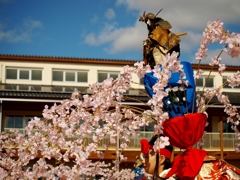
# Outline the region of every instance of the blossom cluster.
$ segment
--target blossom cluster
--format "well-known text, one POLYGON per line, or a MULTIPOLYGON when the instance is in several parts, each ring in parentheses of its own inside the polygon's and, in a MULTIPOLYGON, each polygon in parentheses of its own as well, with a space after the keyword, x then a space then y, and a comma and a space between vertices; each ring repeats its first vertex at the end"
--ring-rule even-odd
POLYGON ((149 100, 148 104, 152 105, 152 110, 151 114, 155 117, 155 129, 154 133, 157 134, 162 134, 162 124, 165 120, 169 119, 169 115, 168 112, 164 111, 163 108, 164 106, 163 99, 169 95, 165 90, 165 89, 168 85, 168 81, 172 74, 172 73, 177 72, 181 72, 180 75, 181 78, 179 82, 187 85, 187 81, 183 80, 185 79, 184 77, 185 73, 182 69, 183 67, 177 57, 178 57, 178 53, 174 51, 171 55, 167 54, 164 59, 162 65, 162 69, 161 69, 157 66, 153 69, 154 75, 158 80, 156 84, 152 87, 154 93, 153 97, 149 100))
POLYGON ((157 139, 154 143, 154 144, 153 148, 155 152, 158 152, 158 150, 165 147, 165 146, 169 146, 170 145, 169 141, 169 137, 165 136, 167 137, 161 136, 158 138, 157 139))
POLYGON ((124 106, 121 102, 125 100, 124 94, 131 86, 132 76, 135 72, 141 79, 145 73, 150 71, 150 67, 146 66, 142 63, 136 63, 134 67, 125 66, 121 72, 121 76, 115 80, 108 78, 101 83, 96 83, 89 86, 90 94, 83 94, 76 90, 72 93, 71 98, 63 100, 60 104, 55 104, 51 107, 45 106, 42 114, 43 120, 36 117, 31 120, 25 128, 26 132, 25 134, 14 131, 0 134, 0 151, 1 155, 0 165, 3 177, 9 179, 20 179, 25 176, 28 179, 33 179, 42 178, 51 179, 56 176, 61 179, 80 179, 83 177, 92 177, 99 175, 105 179, 126 178, 132 179, 132 173, 128 170, 118 171, 119 163, 127 159, 120 152, 127 148, 132 136, 139 135, 141 127, 147 125, 155 119, 150 110, 141 110, 124 106), (112 146, 116 147, 117 155, 116 160, 110 164, 103 161, 105 152, 112 146), (98 154, 99 161, 93 163, 89 158, 92 153, 98 154), (110 143, 102 145, 103 151, 99 151, 99 143, 108 137, 110 143), (57 167, 48 162, 53 159, 56 161, 57 167), (37 160, 33 166, 30 165, 32 160, 37 160), (73 162, 72 167, 66 164, 73 162))
MULTIPOLYGON (((240 53, 240 33, 233 33, 226 31, 223 27, 223 22, 218 19, 212 22, 208 22, 205 30, 203 33, 203 37, 200 43, 200 47, 196 55, 196 59, 199 59, 199 65, 202 59, 207 57, 207 47, 212 43, 218 42, 225 45, 221 52, 220 52, 218 56, 211 58, 210 66, 218 65, 219 66, 218 70, 221 76, 226 68, 226 64, 220 64, 222 51, 224 51, 233 58, 238 57, 240 53)), ((238 71, 232 76, 228 76, 226 82, 222 86, 209 89, 204 89, 199 93, 197 95, 197 102, 198 112, 205 112, 209 105, 213 97, 216 96, 219 103, 224 105, 225 108, 224 111, 228 116, 227 121, 233 124, 233 128, 238 135, 239 133, 236 127, 239 125, 240 117, 239 112, 236 106, 232 105, 228 97, 222 91, 223 86, 231 86, 232 88, 236 87, 240 85, 240 72, 238 71)), ((205 71, 203 71, 200 69, 194 74, 195 79, 199 79, 205 71)), ((235 150, 239 151, 240 149, 239 143, 235 150)), ((237 136, 237 138, 240 142, 240 136, 237 136)), ((212 70, 211 68, 208 78, 212 70)))
MULTIPOLYGON (((35 117, 28 124, 25 129, 25 134, 13 130, 9 133, 4 133, 0 134, 0 178, 5 179, 36 179, 40 178, 51 179, 90 179, 100 175, 104 179, 133 179, 134 173, 128 169, 119 170, 119 164, 126 159, 121 152, 127 148, 132 136, 139 135, 141 127, 146 126, 153 122, 155 123, 154 134, 162 134, 162 123, 169 118, 169 113, 163 110, 164 105, 163 99, 169 96, 169 92, 165 92, 169 79, 174 72, 180 73, 179 83, 187 89, 188 83, 185 79, 185 74, 178 58, 178 53, 174 52, 171 55, 167 54, 163 60, 161 69, 157 66, 152 70, 149 65, 144 66, 143 62, 134 63, 134 67, 124 66, 120 77, 116 79, 108 78, 101 83, 95 83, 89 86, 90 93, 84 94, 76 90, 74 91, 69 99, 62 100, 61 104, 55 104, 51 107, 45 106, 43 113, 43 119, 35 117), (139 78, 143 78, 145 74, 152 71, 158 82, 152 87, 154 94, 147 104, 149 109, 141 109, 131 106, 125 106, 122 102, 128 98, 124 95, 131 87, 132 77, 135 73, 139 78), (104 162, 104 153, 111 147, 115 147, 116 151, 116 160, 111 163, 104 162), (89 159, 92 153, 98 155, 98 160, 94 161, 89 159), (100 148, 100 145, 106 138, 110 141, 100 148), (49 162, 55 160, 55 165, 49 162), (35 163, 31 165, 34 159, 35 163)), ((223 24, 219 19, 213 22, 209 22, 204 32, 198 52, 196 56, 198 60, 207 57, 207 50, 206 46, 213 42, 226 43, 228 46, 224 49, 232 57, 237 57, 240 52, 239 46, 240 40, 240 35, 236 33, 231 33, 223 29, 223 24)), ((231 104, 228 98, 221 91, 222 86, 218 88, 208 89, 197 95, 197 112, 205 112, 207 107, 213 96, 217 97, 219 102, 225 106, 224 110, 229 116, 228 121, 233 122, 235 126, 239 124, 240 116, 236 107, 231 104)), ((233 87, 240 85, 240 73, 239 71, 231 77, 227 78, 227 84, 233 87)), ((158 149, 170 144, 167 137, 160 137, 155 143, 154 148, 158 149)), ((219 65, 219 71, 222 73, 226 66, 220 63, 220 56, 212 58, 210 65, 219 65)), ((200 78, 204 71, 199 69, 194 78, 200 78)), ((234 126, 239 139, 240 141, 240 134, 234 126)), ((171 91, 180 90, 173 87, 171 91)), ((180 88, 181 92, 185 90, 180 88)), ((237 148, 240 148, 240 142, 237 148)))
MULTIPOLYGON (((201 39, 200 46, 197 53, 196 54, 196 59, 200 61, 205 58, 207 57, 207 46, 209 46, 211 42, 212 43, 218 42, 221 44, 226 44, 223 49, 223 51, 226 51, 232 58, 237 57, 239 56, 240 52, 240 34, 233 32, 226 31, 223 27, 223 22, 219 19, 216 20, 211 22, 211 21, 208 22, 204 32, 203 33, 203 38, 201 39)), ((220 64, 221 59, 219 55, 212 58, 211 59, 210 66, 218 65, 219 67, 219 73, 222 74, 222 73, 226 68, 224 64, 220 64)), ((197 74, 199 73, 198 71, 197 74)))

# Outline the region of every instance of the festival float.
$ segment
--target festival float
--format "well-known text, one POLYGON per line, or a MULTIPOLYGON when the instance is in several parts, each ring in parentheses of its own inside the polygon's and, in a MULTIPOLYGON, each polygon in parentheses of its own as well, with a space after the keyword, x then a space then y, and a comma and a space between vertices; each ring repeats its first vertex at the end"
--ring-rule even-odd
MULTIPOLYGON (((206 111, 210 99, 215 96, 225 107, 225 111, 229 117, 228 121, 234 123, 236 127, 239 122, 239 111, 230 102, 227 96, 222 93, 221 89, 225 84, 234 87, 240 85, 240 71, 236 72, 232 77, 228 77, 223 86, 197 92, 195 82, 203 73, 200 68, 194 75, 191 63, 179 60, 180 52, 180 37, 187 33, 171 33, 171 23, 151 13, 144 13, 139 20, 145 22, 149 31, 148 36, 143 45, 143 61, 135 63, 134 67, 124 66, 120 77, 116 79, 108 78, 101 83, 96 83, 89 86, 90 95, 76 90, 69 99, 64 99, 59 105, 55 104, 51 107, 46 106, 43 111, 43 120, 37 117, 31 120, 25 128, 26 134, 13 130, 8 133, 3 132, 0 136, 0 179, 119 179, 135 179, 135 172, 131 169, 119 169, 119 164, 127 158, 121 152, 127 148, 132 136, 139 136, 141 127, 147 126, 151 123, 155 123, 154 133, 158 135, 162 134, 169 138, 169 142, 174 146, 186 150, 174 159, 172 166, 165 178, 173 178, 188 179, 201 178, 202 169, 207 153, 202 149, 192 147, 202 138, 207 121, 207 115, 206 111), (148 109, 142 109, 132 106, 127 106, 122 103, 126 98, 123 94, 131 88, 132 78, 135 74, 140 78, 144 78, 145 89, 150 99, 147 103, 148 109), (116 146, 116 160, 111 163, 104 162, 104 152, 108 151, 110 145, 116 146), (110 139, 100 150, 99 144, 106 136, 110 139), (88 158, 92 154, 98 155, 98 160, 94 161, 88 158), (88 136, 92 137, 91 142, 87 142, 88 136), (50 163, 51 158, 55 160, 55 164, 50 163)), ((233 58, 240 54, 240 34, 227 31, 223 27, 223 22, 218 20, 208 23, 203 35, 196 57, 200 64, 207 54, 207 46, 216 41, 225 45, 223 49, 233 58)), ((239 177, 239 170, 232 166, 224 163, 220 160, 214 159, 213 165, 219 177, 226 172, 229 178, 239 177), (222 170, 218 169, 221 163, 222 170)), ((224 73, 226 66, 220 63, 220 55, 213 58, 209 66, 219 66, 220 75, 224 73)), ((159 137, 160 146, 164 145, 159 137)), ((141 166, 136 164, 137 168, 141 166)), ((233 128, 238 132, 237 128, 233 128)))
MULTIPOLYGON (((143 60, 145 65, 149 65, 153 70, 151 72, 144 75, 144 82, 146 90, 149 96, 160 104, 163 112, 167 112, 168 119, 157 120, 156 124, 160 126, 157 133, 168 137, 171 145, 183 150, 173 161, 172 166, 162 178, 168 178, 188 180, 195 179, 240 179, 240 170, 215 157, 210 157, 205 150, 192 147, 203 137, 205 128, 207 125, 207 115, 206 110, 210 104, 204 104, 216 95, 218 99, 225 107, 225 111, 229 116, 229 121, 232 122, 235 117, 236 119, 234 128, 238 134, 237 128, 239 117, 238 111, 236 107, 232 106, 226 95, 222 94, 221 90, 224 86, 218 87, 211 90, 203 90, 197 92, 195 83, 203 73, 199 68, 195 76, 192 67, 190 63, 178 60, 180 53, 180 36, 187 34, 185 33, 174 34, 170 30, 172 26, 169 22, 151 13, 145 14, 145 11, 139 20, 145 22, 149 31, 147 39, 143 41, 143 60), (175 57, 175 60, 169 60, 170 57, 175 57), (204 165, 206 160, 208 167, 204 165)), ((204 31, 199 50, 195 58, 199 60, 198 64, 200 65, 202 58, 206 58, 206 46, 213 42, 226 43, 219 55, 211 59, 210 66, 219 65, 219 73, 221 76, 226 67, 224 64, 220 64, 220 56, 223 51, 227 51, 230 56, 234 57, 238 56, 239 46, 239 34, 229 32, 223 29, 223 23, 219 20, 212 22, 208 22, 207 27, 204 31)), ((233 77, 229 77, 225 85, 228 83, 233 87, 239 84, 239 71, 233 77)), ((148 149, 153 149, 152 145, 148 143, 144 138, 141 142, 143 154, 148 155, 148 149)), ((156 140, 155 146, 160 147, 159 143, 163 142, 159 136, 159 141, 156 140)), ((163 148, 159 150, 155 147, 160 155, 163 148)), ((163 151, 163 155, 169 155, 163 151)))

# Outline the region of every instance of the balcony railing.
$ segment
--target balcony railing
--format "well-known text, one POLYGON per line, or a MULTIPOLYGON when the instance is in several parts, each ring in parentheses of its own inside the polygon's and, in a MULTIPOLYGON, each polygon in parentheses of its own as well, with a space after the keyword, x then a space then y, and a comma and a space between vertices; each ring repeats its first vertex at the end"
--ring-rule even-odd
MULTIPOLYGON (((204 136, 204 140, 205 140, 203 149, 207 151, 220 151, 220 146, 221 142, 220 137, 220 133, 210 132, 212 133, 206 133, 204 136)), ((145 138, 148 140, 150 140, 153 135, 153 132, 141 132, 140 136, 132 136, 128 147, 127 150, 140 150, 140 140, 144 138, 145 138)), ((223 141, 222 139, 223 146, 223 150, 226 151, 235 151, 235 145, 237 140, 236 138, 236 134, 234 133, 223 133, 223 141)), ((103 145, 109 145, 109 137, 107 136, 105 136, 103 140, 99 143, 99 148, 103 147, 103 145)), ((92 138, 90 136, 87 140, 87 143, 91 143, 92 142, 92 138)), ((22 133, 25 133, 25 130, 20 128, 16 130, 18 130, 22 133)), ((109 146, 109 149, 115 149, 116 147, 116 145, 111 145, 113 146, 109 146)), ((10 128, 4 128, 5 133, 10 131, 10 128)), ((200 147, 198 143, 194 146, 198 148, 200 147)), ((74 139, 78 137, 75 137, 71 139, 74 139)))

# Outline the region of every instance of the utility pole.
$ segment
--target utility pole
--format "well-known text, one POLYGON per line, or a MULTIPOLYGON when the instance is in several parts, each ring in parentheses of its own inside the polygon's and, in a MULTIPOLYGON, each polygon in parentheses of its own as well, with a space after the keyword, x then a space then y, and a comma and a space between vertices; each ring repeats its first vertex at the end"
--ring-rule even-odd
POLYGON ((221 159, 223 159, 223 124, 222 117, 220 117, 220 150, 221 154, 220 155, 221 159))

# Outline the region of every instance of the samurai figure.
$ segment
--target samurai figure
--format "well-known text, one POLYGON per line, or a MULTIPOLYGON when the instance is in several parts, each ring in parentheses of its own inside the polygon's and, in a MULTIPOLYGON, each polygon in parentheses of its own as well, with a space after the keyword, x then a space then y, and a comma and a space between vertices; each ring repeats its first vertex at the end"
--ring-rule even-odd
MULTIPOLYGON (((144 65, 149 65, 153 69, 157 65, 161 70, 161 65, 167 53, 172 54, 174 51, 178 53, 178 58, 180 55, 180 36, 187 34, 184 33, 175 34, 169 30, 173 27, 169 22, 157 16, 161 10, 155 15, 151 13, 145 14, 145 11, 140 17, 139 21, 145 22, 147 24, 148 34, 148 38, 143 41, 143 57, 144 65)), ((189 62, 185 61, 180 61, 181 64, 186 75, 186 80, 189 82, 187 87, 184 87, 186 96, 184 100, 180 102, 176 101, 171 101, 171 96, 164 98, 164 109, 169 112, 169 117, 171 118, 185 114, 189 112, 196 112, 196 107, 195 96, 195 82, 193 76, 193 71, 192 66, 189 62), (171 102, 170 104, 167 102, 171 102)), ((154 93, 152 88, 158 80, 153 74, 155 74, 152 72, 145 74, 144 79, 145 90, 151 98, 154 93)), ((176 72, 171 75, 169 81, 169 85, 166 89, 174 87, 181 88, 178 82, 180 79, 180 72, 176 72)), ((180 100, 183 98, 179 97, 177 98, 180 100)))
POLYGON ((180 48, 179 44, 181 35, 185 35, 185 33, 179 34, 177 35, 170 31, 171 27, 172 28, 171 24, 167 21, 157 16, 161 10, 155 15, 153 13, 149 13, 145 14, 145 11, 141 17, 140 15, 139 21, 145 22, 147 25, 148 33, 148 37, 147 39, 143 41, 143 60, 145 65, 149 64, 152 68, 156 65, 160 65, 163 59, 167 53, 170 53, 174 51, 179 53, 179 57, 180 55, 180 48))

